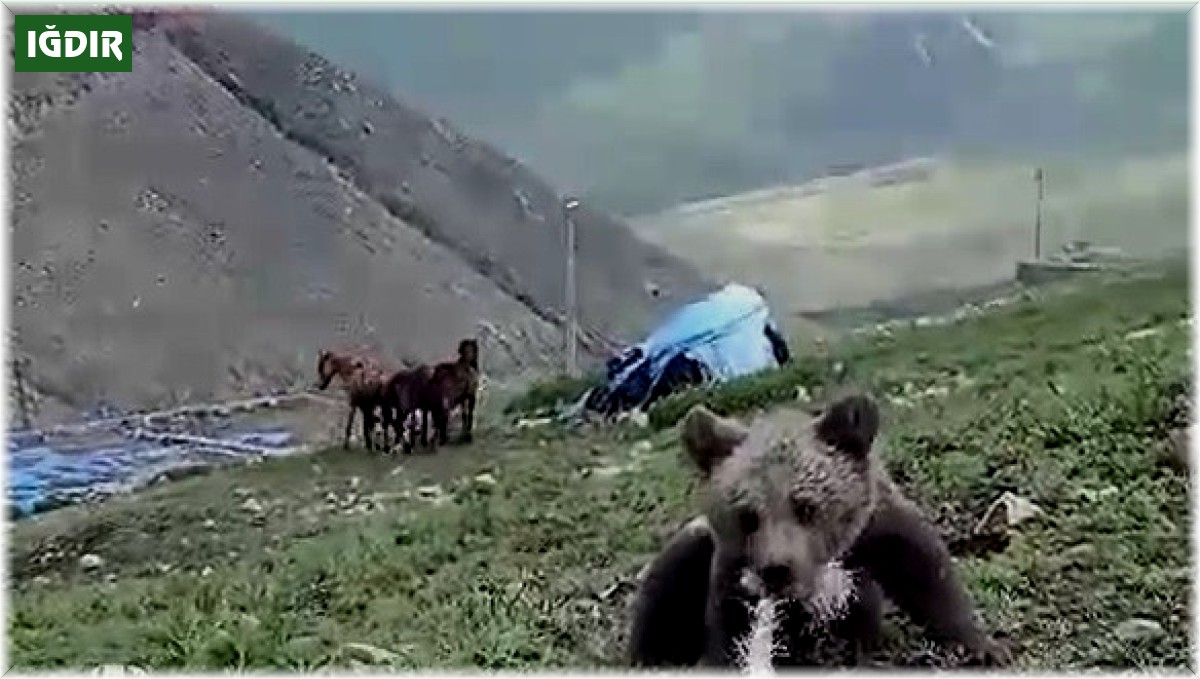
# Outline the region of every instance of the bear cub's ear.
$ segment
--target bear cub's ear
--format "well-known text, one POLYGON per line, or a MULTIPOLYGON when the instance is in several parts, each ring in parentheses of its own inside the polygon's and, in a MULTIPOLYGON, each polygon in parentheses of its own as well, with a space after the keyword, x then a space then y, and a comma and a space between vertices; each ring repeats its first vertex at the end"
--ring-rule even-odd
POLYGON ((880 424, 880 414, 877 404, 867 395, 851 395, 838 400, 827 408, 814 425, 817 438, 839 451, 861 459, 868 455, 879 430, 880 424))
POLYGON ((699 469, 702 475, 706 477, 743 442, 748 434, 748 430, 734 420, 720 417, 702 405, 696 405, 686 414, 681 425, 681 436, 685 450, 699 469))

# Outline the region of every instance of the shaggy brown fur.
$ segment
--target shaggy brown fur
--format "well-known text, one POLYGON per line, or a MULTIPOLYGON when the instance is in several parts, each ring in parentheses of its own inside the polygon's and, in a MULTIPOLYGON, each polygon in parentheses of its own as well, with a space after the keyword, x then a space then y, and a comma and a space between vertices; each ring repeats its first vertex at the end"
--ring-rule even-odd
POLYGON ((461 442, 468 443, 472 440, 473 421, 479 380, 478 355, 478 342, 473 339, 465 339, 459 342, 458 357, 455 361, 440 363, 433 368, 430 383, 433 425, 438 442, 444 445, 448 440, 448 414, 455 408, 461 408, 462 418, 461 442))
POLYGON ((980 662, 1005 665, 1011 657, 1007 648, 988 637, 975 623, 971 600, 956 577, 949 553, 937 531, 892 482, 872 449, 880 419, 876 405, 864 396, 852 396, 836 402, 815 419, 783 411, 758 419, 749 429, 698 406, 683 419, 682 442, 703 477, 709 499, 704 520, 678 535, 652 564, 637 600, 632 637, 632 661, 637 665, 736 665, 748 660, 744 640, 749 639, 759 601, 771 602, 780 617, 770 633, 782 647, 767 650, 771 663, 807 665, 857 663, 877 640, 884 594, 935 638, 966 647, 980 662))
MULTIPOLYGON (((378 419, 376 409, 384 405, 384 389, 389 373, 382 364, 371 358, 346 352, 326 349, 320 352, 317 365, 318 382, 316 387, 321 390, 327 389, 335 378, 340 378, 350 407, 344 435, 343 447, 348 449, 355 413, 361 411, 364 446, 369 450, 374 450, 373 432, 378 419)), ((387 447, 387 432, 385 426, 383 446, 387 447)))

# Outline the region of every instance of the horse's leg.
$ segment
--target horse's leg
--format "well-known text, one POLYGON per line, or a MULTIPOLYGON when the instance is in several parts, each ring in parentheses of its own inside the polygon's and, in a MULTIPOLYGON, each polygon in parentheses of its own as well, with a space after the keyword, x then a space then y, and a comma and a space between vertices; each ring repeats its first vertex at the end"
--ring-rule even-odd
POLYGON ((407 420, 411 416, 402 409, 397 408, 394 420, 395 425, 396 443, 401 446, 403 452, 407 455, 410 451, 410 440, 408 436, 407 420))
POLYGON ((343 449, 349 449, 349 445, 355 414, 357 410, 357 404, 351 403, 350 410, 346 424, 343 445, 343 449))
POLYGON ((434 409, 433 415, 434 425, 434 432, 437 443, 441 445, 448 445, 448 420, 449 416, 448 409, 445 403, 439 403, 434 409))
POLYGON ((408 430, 409 436, 409 445, 408 449, 410 453, 414 450, 418 443, 423 447, 427 445, 425 438, 425 418, 426 420, 425 410, 421 408, 415 408, 410 413, 409 418, 412 422, 412 427, 408 430))
POLYGON ((449 445, 449 420, 452 413, 452 406, 444 405, 439 411, 441 423, 440 430, 440 436, 439 440, 442 445, 449 445))
POLYGON ((475 398, 473 394, 468 394, 461 405, 462 417, 462 439, 464 443, 471 443, 473 439, 473 418, 474 414, 475 398))
POLYGON ((383 452, 387 453, 391 451, 390 440, 390 430, 392 430, 395 413, 391 405, 385 401, 381 406, 381 425, 383 436, 383 452))
POLYGON ((364 444, 368 451, 372 451, 374 447, 373 436, 373 430, 375 422, 375 414, 373 406, 365 406, 362 408, 363 422, 363 426, 362 424, 364 444))
POLYGON ((430 409, 427 407, 423 407, 420 412, 419 424, 422 447, 430 448, 431 442, 429 435, 430 421, 430 409))

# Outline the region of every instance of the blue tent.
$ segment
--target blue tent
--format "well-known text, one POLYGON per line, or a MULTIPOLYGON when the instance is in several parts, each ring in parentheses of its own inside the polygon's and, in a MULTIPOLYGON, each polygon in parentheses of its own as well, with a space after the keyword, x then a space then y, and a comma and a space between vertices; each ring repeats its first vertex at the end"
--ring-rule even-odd
POLYGON ((586 406, 590 409, 609 413, 647 405, 651 401, 685 385, 727 380, 787 362, 787 348, 775 325, 764 297, 753 288, 737 284, 729 284, 705 298, 680 308, 643 341, 610 360, 606 384, 587 395, 586 406))

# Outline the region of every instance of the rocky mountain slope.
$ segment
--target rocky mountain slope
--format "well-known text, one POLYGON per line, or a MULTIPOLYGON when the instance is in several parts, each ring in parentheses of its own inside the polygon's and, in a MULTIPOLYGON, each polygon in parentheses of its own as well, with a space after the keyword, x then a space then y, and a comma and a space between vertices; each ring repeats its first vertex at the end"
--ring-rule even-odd
MULTIPOLYGON (((564 217, 555 191, 522 164, 401 102, 305 49, 233 17, 193 13, 138 16, 132 74, 14 74, 10 113, 12 188, 12 327, 17 355, 29 358, 29 379, 40 400, 39 425, 100 406, 145 407, 298 386, 310 379, 317 349, 326 344, 366 345, 394 360, 433 360, 449 355, 459 336, 476 335, 484 345, 484 371, 493 377, 548 369, 559 361, 562 343, 564 217)), ((692 266, 636 239, 624 225, 584 206, 577 215, 579 303, 585 357, 599 355, 612 340, 634 337, 667 309, 708 287, 692 266)))

